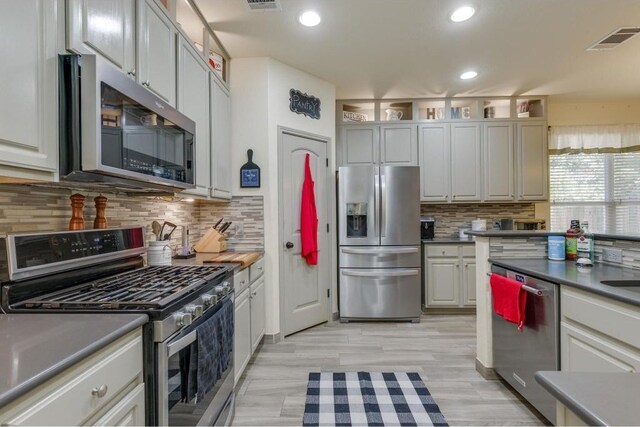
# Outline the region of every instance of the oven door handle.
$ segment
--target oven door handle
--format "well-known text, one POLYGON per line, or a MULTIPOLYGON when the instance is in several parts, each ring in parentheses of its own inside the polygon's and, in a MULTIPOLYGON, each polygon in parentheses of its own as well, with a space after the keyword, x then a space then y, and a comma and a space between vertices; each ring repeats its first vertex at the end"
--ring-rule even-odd
POLYGON ((195 341, 197 337, 197 332, 194 330, 185 336, 172 343, 167 346, 167 357, 169 358, 195 341))

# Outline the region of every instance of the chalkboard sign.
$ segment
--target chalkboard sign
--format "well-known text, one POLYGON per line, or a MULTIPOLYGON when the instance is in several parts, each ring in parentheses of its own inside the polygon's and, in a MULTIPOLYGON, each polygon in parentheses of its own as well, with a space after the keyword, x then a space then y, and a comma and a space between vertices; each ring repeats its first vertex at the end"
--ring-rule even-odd
POLYGON ((304 115, 313 119, 320 119, 320 108, 321 102, 319 98, 314 97, 295 89, 290 89, 290 110, 295 113, 304 115))
POLYGON ((248 162, 243 165, 240 169, 240 188, 260 188, 260 170, 259 166, 252 162, 253 150, 249 149, 247 152, 248 162))

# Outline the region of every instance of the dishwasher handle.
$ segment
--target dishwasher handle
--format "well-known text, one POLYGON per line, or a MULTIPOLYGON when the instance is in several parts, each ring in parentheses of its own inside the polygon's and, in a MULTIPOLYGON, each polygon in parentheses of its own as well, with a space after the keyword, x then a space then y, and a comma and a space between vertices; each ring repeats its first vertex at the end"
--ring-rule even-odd
MULTIPOLYGON (((537 296, 545 296, 545 294, 543 290, 538 289, 522 284, 522 289, 529 293, 533 294, 537 296)), ((487 273, 486 272, 487 276, 491 277, 492 274, 499 274, 495 273, 487 273)), ((504 277, 506 276, 501 276, 504 277)))

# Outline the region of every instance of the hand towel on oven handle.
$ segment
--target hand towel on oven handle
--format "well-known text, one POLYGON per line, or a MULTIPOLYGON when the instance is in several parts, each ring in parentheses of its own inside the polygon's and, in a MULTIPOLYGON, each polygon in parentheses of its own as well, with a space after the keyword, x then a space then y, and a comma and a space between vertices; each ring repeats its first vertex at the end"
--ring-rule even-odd
POLYGON ((494 312, 502 317, 506 320, 517 325, 519 331, 522 332, 524 327, 526 305, 527 293, 523 288, 522 283, 516 281, 500 275, 493 273, 490 278, 491 291, 493 299, 493 308, 494 312))

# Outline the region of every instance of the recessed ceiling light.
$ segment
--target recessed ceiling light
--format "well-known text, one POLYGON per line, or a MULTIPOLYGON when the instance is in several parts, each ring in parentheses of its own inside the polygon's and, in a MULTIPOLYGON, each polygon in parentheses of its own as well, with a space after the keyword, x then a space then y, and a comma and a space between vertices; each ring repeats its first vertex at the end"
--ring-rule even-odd
POLYGON ((311 27, 318 25, 321 21, 321 17, 320 16, 317 12, 313 11, 306 11, 299 15, 299 21, 302 25, 306 26, 311 27))
POLYGON ((465 72, 460 75, 460 79, 466 80, 475 78, 478 74, 476 71, 469 71, 465 72))
POLYGON ((475 13, 475 8, 468 6, 464 6, 455 10, 450 16, 451 21, 456 22, 462 22, 467 20, 471 18, 475 13))

